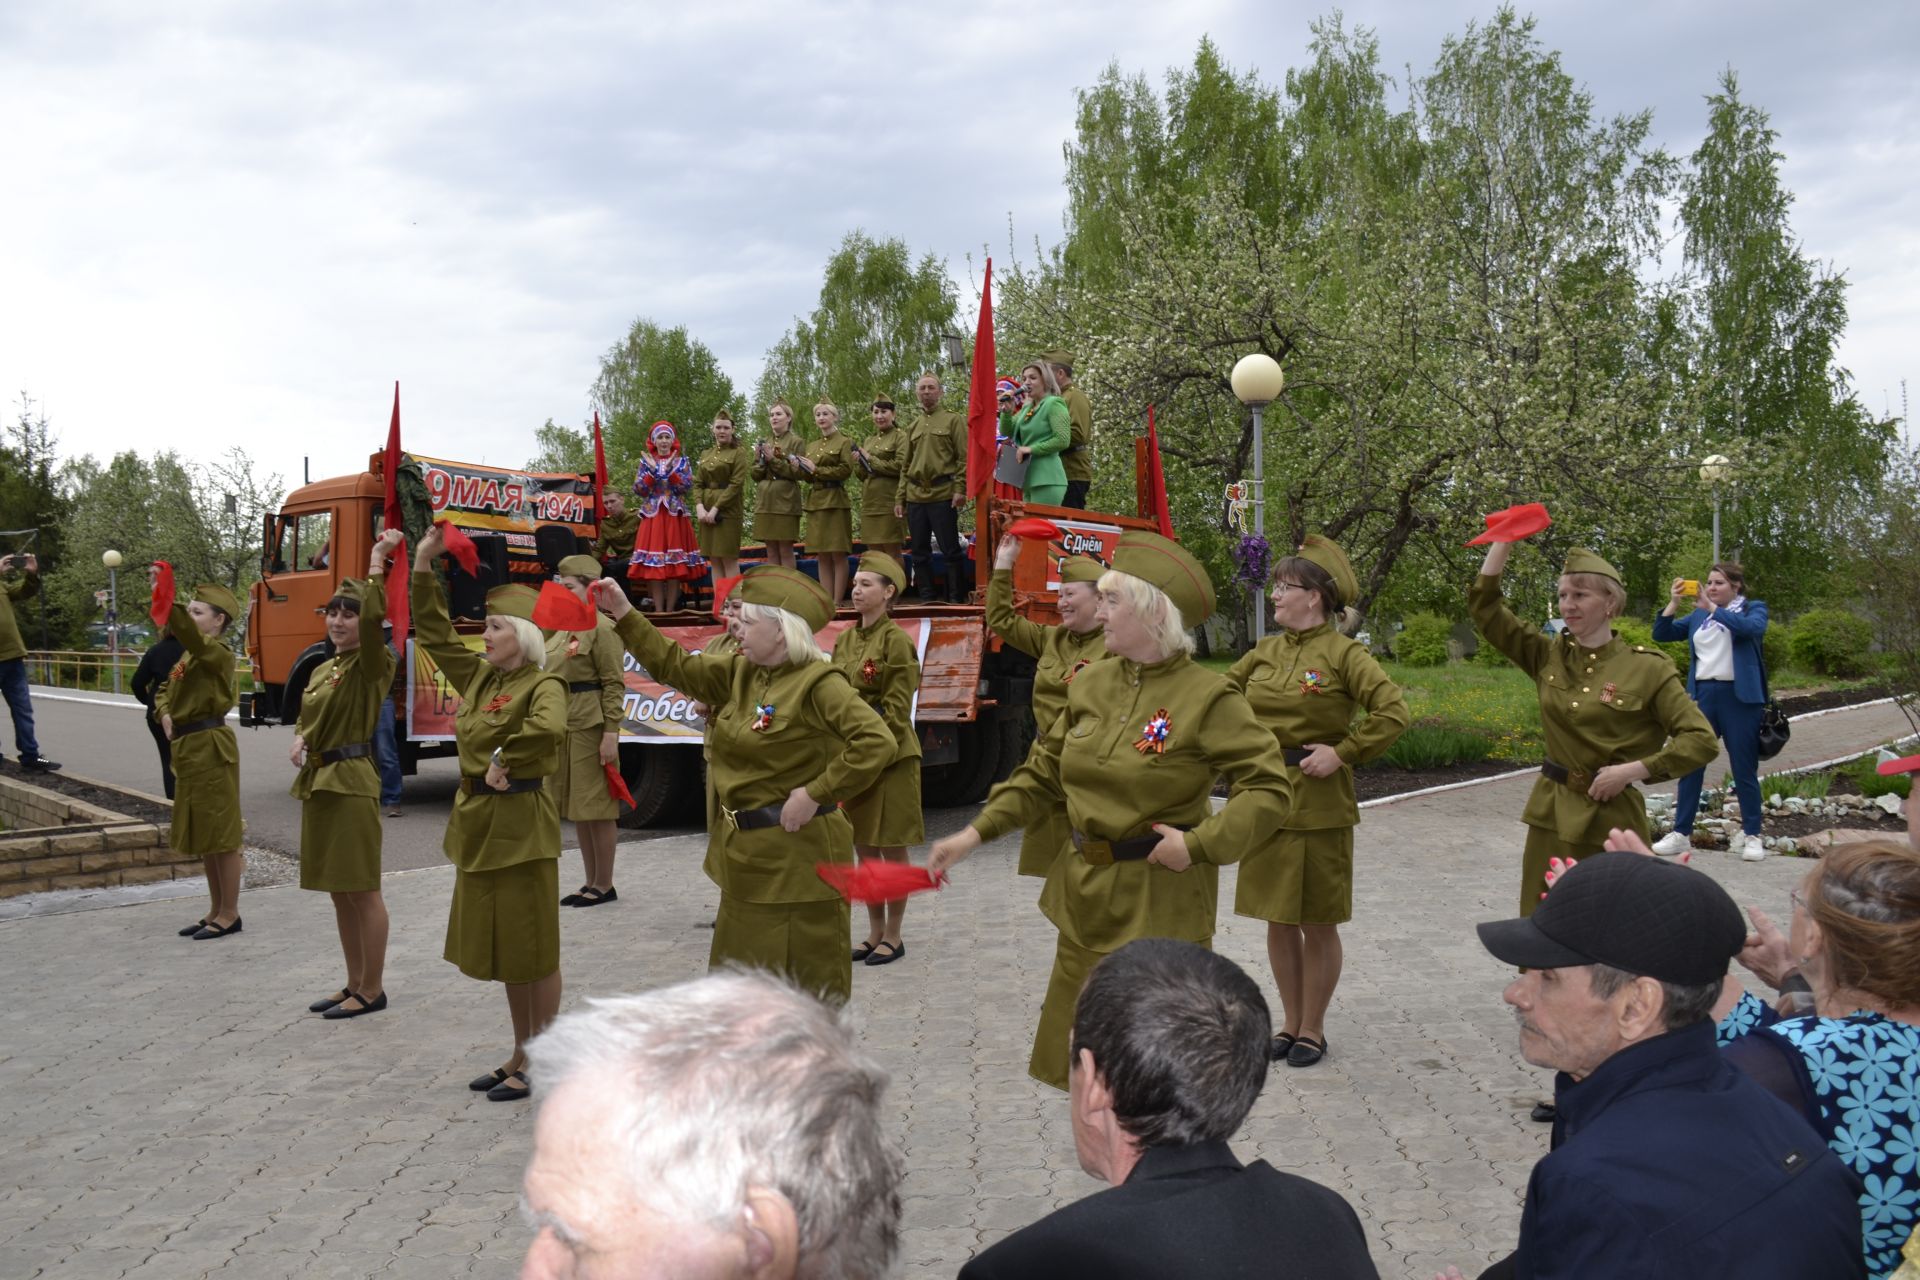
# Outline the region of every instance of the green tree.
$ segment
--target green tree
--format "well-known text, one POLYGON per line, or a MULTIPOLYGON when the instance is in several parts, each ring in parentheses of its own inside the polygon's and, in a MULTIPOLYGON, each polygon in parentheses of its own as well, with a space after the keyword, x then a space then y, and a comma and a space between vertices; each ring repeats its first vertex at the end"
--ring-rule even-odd
MULTIPOLYGON (((653 422, 665 420, 675 425, 685 454, 694 458, 711 444, 710 423, 723 407, 739 419, 745 404, 711 350, 680 326, 667 329, 644 317, 635 320, 625 337, 603 354, 600 371, 589 391, 590 405, 601 415, 604 444, 611 482, 623 488, 631 484, 653 422)), ((591 418, 578 429, 557 425, 551 418, 535 433, 538 450, 528 465, 534 470, 591 471, 593 461, 591 418)))
POLYGON ((579 430, 557 424, 550 416, 535 434, 537 450, 527 463, 528 470, 550 472, 591 472, 594 463, 591 423, 579 430))
MULTIPOLYGON (((58 484, 55 464, 57 439, 48 419, 27 393, 21 392, 17 417, 5 427, 4 437, 0 439, 0 553, 29 552, 35 555, 44 574, 63 562, 65 549, 64 526, 68 504, 58 484)), ((22 634, 30 648, 65 636, 75 620, 45 602, 23 607, 22 634)))

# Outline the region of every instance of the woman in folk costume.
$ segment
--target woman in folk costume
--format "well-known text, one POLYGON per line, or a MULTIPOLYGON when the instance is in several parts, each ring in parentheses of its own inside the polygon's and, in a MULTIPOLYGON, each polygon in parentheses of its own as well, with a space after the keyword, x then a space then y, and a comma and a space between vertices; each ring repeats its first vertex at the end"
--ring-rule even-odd
POLYGON ((707 570, 698 548, 687 502, 695 481, 692 465, 682 452, 673 424, 662 421, 655 423, 649 435, 649 451, 637 467, 634 491, 639 499, 640 524, 627 575, 630 580, 648 584, 658 613, 677 610, 681 583, 701 578, 707 570))

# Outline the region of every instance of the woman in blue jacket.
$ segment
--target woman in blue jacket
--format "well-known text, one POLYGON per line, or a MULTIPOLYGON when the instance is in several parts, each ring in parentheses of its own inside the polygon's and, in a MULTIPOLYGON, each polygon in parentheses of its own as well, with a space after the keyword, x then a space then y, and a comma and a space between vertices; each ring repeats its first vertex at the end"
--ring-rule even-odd
MULTIPOLYGON (((1758 734, 1767 698, 1761 646, 1769 618, 1765 603, 1746 598, 1744 574, 1737 562, 1714 563, 1691 613, 1681 619, 1675 616, 1685 595, 1686 580, 1673 580, 1670 601, 1653 623, 1653 638, 1660 642, 1688 639, 1691 653, 1687 689, 1725 745, 1741 815, 1743 834, 1731 843, 1745 861, 1760 861, 1767 855, 1761 840, 1762 803, 1758 783, 1758 734)), ((1675 830, 1654 844, 1655 851, 1668 856, 1691 848, 1691 835, 1705 771, 1704 767, 1679 779, 1675 830)))

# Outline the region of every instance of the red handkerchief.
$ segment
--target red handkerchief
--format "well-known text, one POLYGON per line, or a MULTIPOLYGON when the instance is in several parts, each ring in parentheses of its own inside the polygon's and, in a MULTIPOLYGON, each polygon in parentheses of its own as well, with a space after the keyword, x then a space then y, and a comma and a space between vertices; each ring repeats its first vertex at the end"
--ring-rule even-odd
POLYGON ((1062 530, 1050 520, 1036 517, 1026 517, 1015 521, 1009 526, 1007 532, 1012 536, 1024 539, 1054 540, 1060 538, 1062 530))
POLYGON ((469 536, 460 528, 446 519, 435 521, 442 531, 446 550, 467 574, 474 576, 478 575, 479 556, 477 548, 469 536))
POLYGON ((597 615, 591 604, 576 597, 569 589, 557 582, 549 581, 543 584, 533 610, 532 622, 546 630, 590 631, 595 628, 597 615))
POLYGON ((176 592, 172 567, 167 561, 156 561, 155 566, 159 572, 152 589, 150 616, 156 628, 165 626, 175 599, 176 592))
POLYGON ((615 762, 603 765, 609 796, 619 802, 623 802, 630 808, 634 807, 634 800, 615 762))
POLYGON ((944 877, 936 878, 924 866, 876 860, 869 860, 855 864, 821 863, 816 865, 816 872, 824 882, 838 891, 852 903, 883 903, 903 899, 915 893, 938 889, 945 881, 944 877))
POLYGON ((1551 526, 1551 518, 1543 503, 1530 503, 1517 505, 1485 516, 1486 531, 1464 545, 1471 546, 1493 543, 1510 543, 1529 537, 1551 526))

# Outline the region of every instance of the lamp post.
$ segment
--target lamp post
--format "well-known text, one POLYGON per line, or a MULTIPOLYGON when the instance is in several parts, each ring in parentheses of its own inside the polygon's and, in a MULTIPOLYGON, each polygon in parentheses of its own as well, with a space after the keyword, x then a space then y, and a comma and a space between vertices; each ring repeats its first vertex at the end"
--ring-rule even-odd
MULTIPOLYGON (((1264 540, 1264 486, 1263 409, 1278 397, 1284 387, 1284 375, 1278 363, 1263 353, 1254 353, 1240 359, 1231 371, 1230 382, 1235 396, 1253 411, 1253 498, 1254 532, 1264 540)), ((1255 600, 1255 641, 1265 637, 1266 629, 1266 610, 1262 601, 1255 600)))
POLYGON ((113 690, 116 696, 121 693, 121 672, 118 659, 119 649, 119 628, 117 616, 117 570, 123 562, 123 555, 118 550, 110 549, 102 553, 102 562, 109 572, 109 598, 107 618, 110 660, 113 673, 113 690))
POLYGON ((1721 484, 1731 472, 1731 462, 1725 455, 1714 454, 1705 459, 1699 469, 1700 479, 1711 487, 1713 507, 1712 542, 1712 558, 1716 563, 1721 559, 1721 484))

